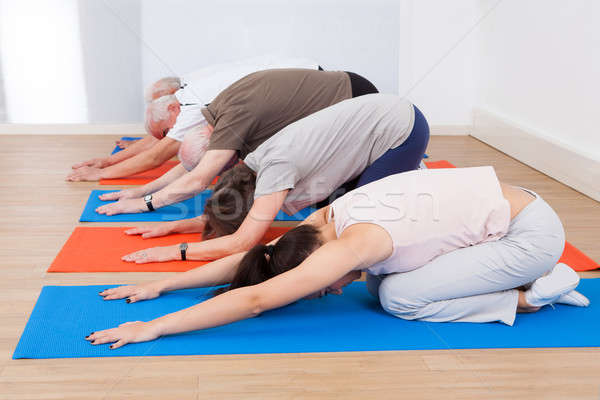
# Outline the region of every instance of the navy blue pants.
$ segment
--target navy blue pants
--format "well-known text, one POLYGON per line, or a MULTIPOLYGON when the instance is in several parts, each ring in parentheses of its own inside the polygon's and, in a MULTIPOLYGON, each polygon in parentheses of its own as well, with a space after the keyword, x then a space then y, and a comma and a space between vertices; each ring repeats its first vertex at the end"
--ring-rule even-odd
POLYGON ((409 136, 403 144, 386 152, 364 171, 359 177, 356 188, 387 176, 399 173, 418 169, 428 144, 430 134, 428 124, 425 118, 418 108, 414 105, 415 117, 414 126, 409 136))
POLYGON ((326 199, 316 204, 320 208, 329 204, 346 193, 356 188, 391 175, 399 173, 418 169, 428 144, 430 134, 429 131, 429 126, 425 118, 418 108, 414 105, 415 117, 414 124, 410 134, 403 144, 397 147, 389 150, 363 171, 363 173, 356 178, 347 182, 336 190, 326 199))

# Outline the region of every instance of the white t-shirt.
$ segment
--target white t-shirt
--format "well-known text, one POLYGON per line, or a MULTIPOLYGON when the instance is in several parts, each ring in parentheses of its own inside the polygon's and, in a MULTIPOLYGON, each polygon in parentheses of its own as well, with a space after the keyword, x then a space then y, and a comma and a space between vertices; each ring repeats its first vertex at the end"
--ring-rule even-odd
POLYGON ((204 105, 199 103, 193 104, 189 104, 189 98, 186 98, 185 88, 178 90, 175 94, 181 104, 180 108, 180 112, 173 127, 167 132, 167 137, 182 142, 186 134, 195 128, 200 128, 206 125, 206 120, 201 111, 204 105))
POLYGON ((349 192, 331 203, 329 219, 334 218, 336 234, 338 238, 346 228, 359 223, 370 223, 380 226, 386 230, 393 242, 393 253, 389 258, 370 267, 366 270, 374 275, 405 272, 419 268, 437 257, 457 249, 499 239, 508 232, 510 221, 510 204, 504 197, 493 166, 469 168, 427 169, 400 173, 375 181, 349 192))
POLYGON ((188 131, 205 123, 205 119, 200 110, 205 104, 209 103, 222 91, 235 82, 249 74, 259 71, 268 69, 293 68, 318 69, 318 64, 311 60, 302 58, 288 58, 268 55, 232 62, 212 65, 184 75, 181 78, 183 89, 178 90, 175 95, 183 106, 175 124, 168 132, 167 137, 174 139, 181 142, 188 131))

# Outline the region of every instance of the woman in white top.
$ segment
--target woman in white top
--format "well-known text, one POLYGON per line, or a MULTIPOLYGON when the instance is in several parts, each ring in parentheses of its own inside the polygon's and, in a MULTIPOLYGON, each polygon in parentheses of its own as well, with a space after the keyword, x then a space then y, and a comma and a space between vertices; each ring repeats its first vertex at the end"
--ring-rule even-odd
POLYGON ((215 297, 192 307, 148 322, 136 322, 91 334, 86 338, 93 344, 114 343, 112 349, 128 343, 151 340, 163 335, 213 327, 244 319, 307 297, 321 296, 327 293, 342 294, 342 287, 368 272, 368 289, 378 297, 384 310, 401 318, 431 321, 502 322, 512 326, 517 312, 532 312, 547 304, 558 303, 585 306, 589 301, 574 290, 579 280, 578 275, 564 264, 556 264, 564 247, 564 232, 559 218, 546 202, 533 192, 500 183, 492 167, 413 171, 390 176, 356 189, 316 212, 301 225, 267 246, 258 245, 248 252, 236 254, 173 277, 147 284, 109 289, 99 293, 107 300, 127 298, 127 303, 150 299, 170 290, 228 284, 215 297), (521 287, 532 284, 527 290, 521 287))

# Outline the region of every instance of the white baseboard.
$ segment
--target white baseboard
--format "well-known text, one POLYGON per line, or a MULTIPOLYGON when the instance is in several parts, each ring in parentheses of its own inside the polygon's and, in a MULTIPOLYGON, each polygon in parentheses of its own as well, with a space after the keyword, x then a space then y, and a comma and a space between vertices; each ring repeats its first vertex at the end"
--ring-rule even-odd
POLYGON ((600 201, 600 161, 573 149, 568 146, 530 128, 524 127, 503 117, 482 108, 474 108, 474 123, 471 135, 495 148, 594 199, 600 201))
POLYGON ((42 135, 100 135, 104 134, 109 135, 136 135, 145 134, 144 124, 140 123, 130 123, 128 124, 0 124, 0 135, 17 135, 21 134, 42 135))

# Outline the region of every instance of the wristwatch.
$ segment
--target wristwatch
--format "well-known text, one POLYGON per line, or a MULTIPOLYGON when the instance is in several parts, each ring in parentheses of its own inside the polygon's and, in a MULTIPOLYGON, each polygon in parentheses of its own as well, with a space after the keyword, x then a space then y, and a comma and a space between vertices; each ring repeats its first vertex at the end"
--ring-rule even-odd
POLYGON ((146 202, 147 207, 149 211, 154 211, 154 208, 152 202, 152 194, 149 194, 144 197, 144 201, 146 202))
POLYGON ((188 247, 188 243, 183 242, 185 243, 180 243, 179 247, 181 255, 181 260, 185 261, 186 259, 186 254, 188 247))

